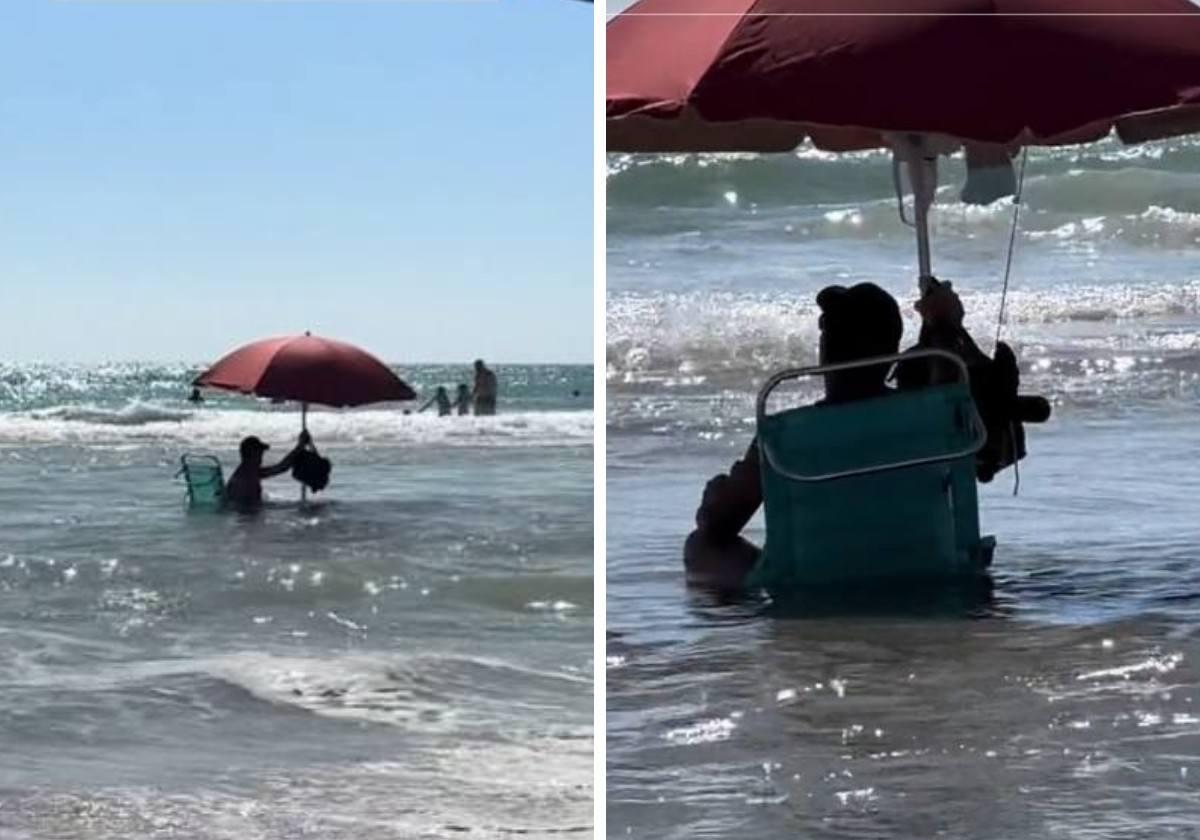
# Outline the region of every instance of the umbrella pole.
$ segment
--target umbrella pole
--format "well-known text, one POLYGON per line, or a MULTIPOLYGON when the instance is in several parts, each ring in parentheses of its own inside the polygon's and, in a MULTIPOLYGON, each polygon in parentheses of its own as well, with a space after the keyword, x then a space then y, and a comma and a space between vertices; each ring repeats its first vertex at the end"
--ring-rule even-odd
MULTIPOLYGON (((307 402, 302 402, 302 431, 307 431, 307 425, 306 421, 307 417, 307 402)), ((306 502, 307 486, 302 484, 301 491, 301 500, 302 504, 306 502)))
POLYGON ((908 166, 914 195, 914 220, 917 239, 919 271, 919 284, 923 294, 926 290, 926 279, 932 277, 929 232, 929 212, 936 190, 936 157, 931 158, 921 155, 910 158, 908 166))
POLYGON ((932 275, 928 217, 937 189, 937 152, 929 140, 921 135, 910 135, 892 137, 893 159, 893 176, 901 219, 905 223, 915 228, 917 239, 919 271, 918 283, 922 294, 927 293, 932 275), (904 214, 903 188, 900 178, 900 165, 905 164, 913 194, 914 218, 910 223, 904 214))

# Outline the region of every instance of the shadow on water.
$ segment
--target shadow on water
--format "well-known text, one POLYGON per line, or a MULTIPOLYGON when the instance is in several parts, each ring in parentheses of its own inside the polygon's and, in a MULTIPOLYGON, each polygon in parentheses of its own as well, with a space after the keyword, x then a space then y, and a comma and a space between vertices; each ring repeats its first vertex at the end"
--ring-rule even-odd
POLYGON ((994 582, 990 575, 963 580, 879 580, 868 585, 808 587, 768 594, 760 592, 738 592, 692 584, 688 588, 688 609, 707 625, 738 623, 758 617, 782 620, 845 618, 970 619, 1006 617, 1012 614, 1013 607, 997 596, 994 582))
POLYGON ((744 582, 761 560, 761 548, 743 538, 720 542, 709 540, 697 531, 688 536, 682 548, 691 611, 703 613, 706 623, 717 624, 746 620, 748 607, 753 615, 779 619, 797 619, 847 617, 962 618, 998 617, 1006 614, 1005 607, 996 600, 994 580, 988 575, 961 577, 877 577, 864 581, 808 585, 785 590, 773 589, 769 593, 745 589, 744 582))

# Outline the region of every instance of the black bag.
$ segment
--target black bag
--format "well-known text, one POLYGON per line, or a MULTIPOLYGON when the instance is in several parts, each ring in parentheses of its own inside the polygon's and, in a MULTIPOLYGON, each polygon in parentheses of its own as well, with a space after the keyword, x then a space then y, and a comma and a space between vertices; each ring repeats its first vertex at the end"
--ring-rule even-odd
MULTIPOLYGON (((993 357, 988 359, 961 326, 937 330, 923 329, 916 349, 936 348, 946 350, 961 357, 968 368, 970 390, 987 432, 987 441, 976 457, 977 479, 984 483, 990 482, 998 472, 1024 458, 1027 454, 1024 424, 1045 422, 1051 414, 1051 406, 1044 397, 1019 394, 1020 376, 1015 354, 1005 342, 998 342, 993 357)), ((947 362, 939 360, 916 359, 899 363, 896 369, 897 385, 902 389, 933 385, 952 380, 958 375, 947 362)))
POLYGON ((314 492, 318 492, 322 490, 328 485, 332 467, 331 462, 314 451, 310 450, 304 450, 297 455, 291 471, 293 478, 314 492))

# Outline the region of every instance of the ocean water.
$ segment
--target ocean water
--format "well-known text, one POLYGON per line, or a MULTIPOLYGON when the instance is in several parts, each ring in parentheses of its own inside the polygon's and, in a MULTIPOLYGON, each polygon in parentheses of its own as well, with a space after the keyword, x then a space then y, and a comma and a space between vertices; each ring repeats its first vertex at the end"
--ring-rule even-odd
MULTIPOLYGON (((1048 395, 1056 410, 1049 424, 1031 428, 1017 496, 1012 469, 981 489, 981 523, 998 541, 990 592, 863 592, 785 612, 761 598, 726 601, 684 585, 680 555, 703 484, 740 454, 753 432, 753 394, 770 370, 815 361, 815 291, 829 283, 877 282, 898 296, 906 317, 906 341, 915 340, 915 243, 897 217, 887 156, 871 153, 835 157, 808 148, 784 156, 610 156, 608 182, 607 430, 608 832, 614 837, 1084 838, 1194 836, 1200 813, 1200 353, 1200 142, 1185 138, 1129 149, 1113 142, 1030 153, 1003 336, 1019 354, 1024 391, 1048 395)), ((932 230, 934 271, 961 291, 970 328, 986 351, 995 341, 1012 202, 970 208, 956 202, 964 171, 960 159, 944 166, 932 230)), ((756 516, 746 535, 761 544, 763 523, 756 516)))
MULTIPOLYGON (((592 369, 588 366, 498 366, 501 413, 494 418, 407 416, 395 408, 310 412, 309 430, 334 465, 331 485, 302 508, 290 476, 269 480, 266 511, 254 518, 187 511, 175 473, 183 451, 213 452, 232 470, 239 438, 253 432, 284 453, 299 430, 299 411, 230 395, 190 406, 187 383, 198 368, 184 364, 34 365, 0 363, 0 836, 8 840, 131 838, 388 838, 589 836, 592 822, 592 369)), ((423 366, 400 370, 419 391, 462 380, 467 368, 423 366)))

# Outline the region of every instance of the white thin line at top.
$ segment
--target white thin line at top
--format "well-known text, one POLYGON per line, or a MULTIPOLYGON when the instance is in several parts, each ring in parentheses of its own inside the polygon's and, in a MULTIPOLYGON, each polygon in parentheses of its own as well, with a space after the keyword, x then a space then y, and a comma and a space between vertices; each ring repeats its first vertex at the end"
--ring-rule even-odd
POLYGON ((1120 18, 1131 17, 1200 18, 1200 9, 1193 12, 1000 12, 993 13, 979 12, 790 12, 644 12, 626 11, 613 15, 610 20, 620 17, 920 17, 943 18, 968 17, 993 18, 1002 17, 1039 18, 1073 17, 1120 18))

